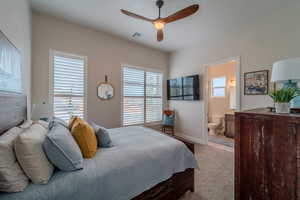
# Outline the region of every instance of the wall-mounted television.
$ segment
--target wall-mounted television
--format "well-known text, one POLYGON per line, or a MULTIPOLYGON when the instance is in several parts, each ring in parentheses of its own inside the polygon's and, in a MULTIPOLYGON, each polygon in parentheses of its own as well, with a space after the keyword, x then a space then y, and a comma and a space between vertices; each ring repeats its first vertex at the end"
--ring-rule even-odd
POLYGON ((196 100, 200 100, 199 89, 199 75, 192 75, 194 76, 190 76, 173 79, 167 81, 167 88, 168 100, 189 100, 191 101, 196 100))

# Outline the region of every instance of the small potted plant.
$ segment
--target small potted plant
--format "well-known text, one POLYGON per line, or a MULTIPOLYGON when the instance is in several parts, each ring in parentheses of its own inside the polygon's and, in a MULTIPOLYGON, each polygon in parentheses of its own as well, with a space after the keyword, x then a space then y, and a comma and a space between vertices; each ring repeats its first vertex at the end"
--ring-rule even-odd
POLYGON ((299 96, 298 90, 295 88, 284 88, 279 90, 271 92, 269 95, 274 101, 275 103, 275 107, 276 113, 290 113, 290 101, 296 97, 299 96))

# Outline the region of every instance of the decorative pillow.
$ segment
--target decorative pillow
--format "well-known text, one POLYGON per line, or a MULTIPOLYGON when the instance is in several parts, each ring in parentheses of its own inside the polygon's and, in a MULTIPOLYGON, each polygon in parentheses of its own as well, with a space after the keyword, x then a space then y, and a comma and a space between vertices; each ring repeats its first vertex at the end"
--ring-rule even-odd
POLYGON ((33 123, 33 121, 31 120, 27 120, 23 122, 19 127, 19 128, 24 129, 30 128, 30 127, 33 123))
POLYGON ((14 141, 23 130, 17 127, 14 127, 5 133, 1 136, 0 137, 0 191, 3 192, 20 192, 24 190, 27 186, 29 182, 28 178, 24 173, 17 161, 14 151, 14 141))
POLYGON ((74 138, 79 146, 84 158, 91 158, 95 156, 97 151, 97 141, 95 133, 92 127, 84 121, 82 120, 74 124, 71 132, 74 138))
POLYGON ((98 146, 101 147, 108 148, 113 146, 109 133, 107 129, 94 123, 91 124, 91 125, 95 132, 97 139, 98 146))
POLYGON ((66 127, 67 128, 68 128, 68 124, 63 120, 59 118, 55 117, 54 117, 50 120, 49 125, 48 127, 50 131, 54 126, 56 124, 60 124, 66 127))
POLYGON ((78 170, 83 168, 83 159, 82 154, 76 142, 69 131, 66 127, 60 124, 55 124, 50 131, 49 131, 43 144, 43 148, 48 158, 52 163, 54 165, 58 168, 63 171, 73 171, 78 170))
POLYGON ((84 121, 80 119, 82 118, 76 116, 72 116, 69 122, 68 128, 70 129, 68 130, 72 130, 73 126, 75 126, 75 124, 79 123, 77 122, 81 122, 84 121))
POLYGON ((44 128, 48 130, 49 124, 49 122, 42 120, 38 120, 37 122, 33 122, 39 124, 44 127, 44 128))
POLYGON ((47 184, 51 177, 54 170, 53 165, 49 161, 44 153, 42 145, 44 141, 47 134, 47 130, 43 126, 39 124, 34 124, 29 128, 27 129, 21 134, 17 137, 14 144, 16 156, 18 161, 25 173, 31 180, 34 184, 47 184))

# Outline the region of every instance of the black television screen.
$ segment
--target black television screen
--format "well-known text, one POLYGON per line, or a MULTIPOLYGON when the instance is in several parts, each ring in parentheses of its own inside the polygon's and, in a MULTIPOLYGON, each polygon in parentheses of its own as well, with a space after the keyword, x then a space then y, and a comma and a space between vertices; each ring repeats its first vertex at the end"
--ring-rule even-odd
POLYGON ((200 99, 199 90, 199 75, 193 75, 195 76, 190 76, 174 79, 170 80, 169 79, 167 83, 168 95, 168 100, 198 100, 200 99))

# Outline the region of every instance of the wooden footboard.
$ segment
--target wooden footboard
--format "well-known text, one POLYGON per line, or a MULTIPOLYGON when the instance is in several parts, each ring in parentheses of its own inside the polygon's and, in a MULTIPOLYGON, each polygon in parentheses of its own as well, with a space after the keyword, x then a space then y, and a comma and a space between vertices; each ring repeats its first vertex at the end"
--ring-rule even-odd
MULTIPOLYGON (((188 191, 194 192, 194 169, 187 169, 186 171, 179 173, 174 174, 171 178, 161 183, 160 183, 149 190, 145 192, 134 198, 132 199, 135 200, 176 200, 183 195, 188 191)), ((177 139, 185 143, 190 150, 194 153, 194 144, 183 139, 179 137, 174 137, 177 139)))

